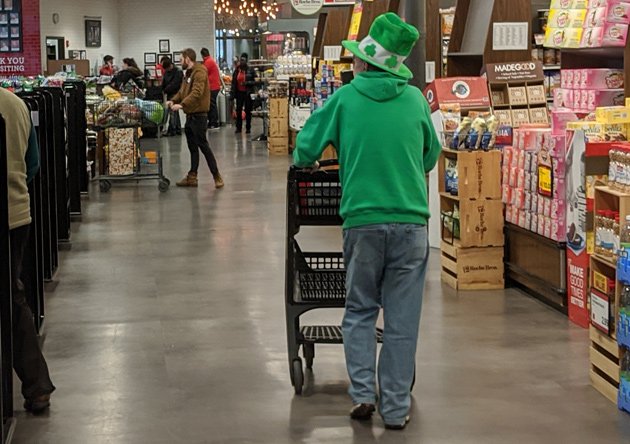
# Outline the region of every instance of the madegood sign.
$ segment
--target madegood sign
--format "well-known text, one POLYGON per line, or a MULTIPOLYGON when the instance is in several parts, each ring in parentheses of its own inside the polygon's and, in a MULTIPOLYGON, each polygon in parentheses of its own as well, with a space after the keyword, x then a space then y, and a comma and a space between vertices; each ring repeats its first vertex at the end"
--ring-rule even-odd
POLYGON ((537 61, 538 62, 517 62, 494 64, 488 64, 486 68, 489 83, 498 83, 518 81, 524 82, 527 81, 544 81, 544 75, 541 62, 537 61))
POLYGON ((291 0, 291 4, 294 9, 301 14, 306 15, 311 15, 317 13, 322 7, 324 3, 324 0, 291 0))

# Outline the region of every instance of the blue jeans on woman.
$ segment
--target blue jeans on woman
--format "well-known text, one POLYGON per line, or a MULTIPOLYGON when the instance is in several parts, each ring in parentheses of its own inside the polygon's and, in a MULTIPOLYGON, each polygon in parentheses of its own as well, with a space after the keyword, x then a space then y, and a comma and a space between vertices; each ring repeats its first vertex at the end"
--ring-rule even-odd
POLYGON ((429 250, 426 226, 409 224, 384 224, 366 226, 344 230, 344 256, 347 274, 346 281, 347 297, 343 328, 346 363, 351 383, 349 392, 354 404, 368 403, 376 405, 376 358, 377 346, 375 334, 376 322, 382 306, 384 316, 384 332, 383 343, 378 363, 378 379, 380 391, 379 411, 386 424, 403 424, 409 411, 411 402, 410 390, 415 370, 415 359, 424 286, 429 250))

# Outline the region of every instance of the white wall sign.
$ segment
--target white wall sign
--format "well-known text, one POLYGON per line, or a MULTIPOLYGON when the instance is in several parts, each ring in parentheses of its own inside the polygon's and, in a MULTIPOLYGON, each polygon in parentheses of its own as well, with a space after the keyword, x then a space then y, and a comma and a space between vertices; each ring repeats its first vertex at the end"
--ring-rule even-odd
POLYGON ((324 46, 324 60, 327 61, 339 61, 341 56, 342 48, 343 47, 338 45, 336 46, 324 46))
POLYGON ((318 12, 322 7, 324 3, 324 0, 291 0, 291 4, 294 9, 301 14, 306 15, 312 15, 318 12))
POLYGON ((526 22, 502 22, 493 24, 493 50, 527 50, 529 46, 529 24, 526 22))

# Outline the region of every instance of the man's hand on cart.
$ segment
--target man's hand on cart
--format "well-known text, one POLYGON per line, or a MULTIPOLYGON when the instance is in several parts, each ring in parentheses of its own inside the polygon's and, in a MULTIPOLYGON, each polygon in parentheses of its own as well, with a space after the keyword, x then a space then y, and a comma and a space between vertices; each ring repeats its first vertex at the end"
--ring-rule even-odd
POLYGON ((320 163, 317 161, 315 161, 315 162, 312 166, 308 168, 309 172, 312 173, 317 172, 320 168, 320 163))
POLYGON ((178 104, 174 104, 172 101, 168 101, 166 104, 167 108, 168 108, 176 112, 183 109, 182 105, 178 104))

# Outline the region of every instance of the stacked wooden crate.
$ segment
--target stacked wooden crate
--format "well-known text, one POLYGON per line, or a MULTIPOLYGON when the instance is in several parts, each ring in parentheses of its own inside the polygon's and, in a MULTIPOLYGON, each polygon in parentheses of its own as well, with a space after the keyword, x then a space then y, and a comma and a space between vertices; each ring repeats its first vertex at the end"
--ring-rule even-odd
POLYGON ((503 229, 504 225, 503 206, 501 199, 501 153, 497 151, 457 151, 444 149, 439 164, 439 186, 442 232, 441 254, 442 278, 443 282, 458 290, 500 289, 504 287, 504 238, 503 229), (457 194, 446 192, 446 161, 457 164, 458 188, 457 194), (458 217, 453 219, 453 215, 459 213, 458 217))
POLYGON ((268 148, 270 155, 289 155, 289 113, 288 98, 269 98, 269 123, 268 148))

